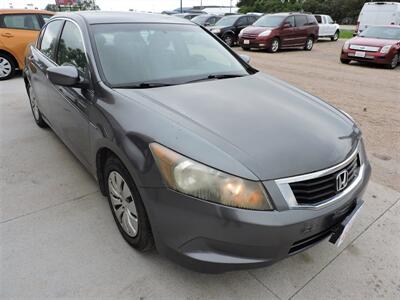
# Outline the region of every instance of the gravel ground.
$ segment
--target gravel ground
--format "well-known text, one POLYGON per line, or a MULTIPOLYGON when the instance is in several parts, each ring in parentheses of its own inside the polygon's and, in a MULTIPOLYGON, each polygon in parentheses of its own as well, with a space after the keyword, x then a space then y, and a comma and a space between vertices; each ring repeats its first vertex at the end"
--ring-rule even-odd
MULTIPOLYGON (((323 41, 316 44, 311 52, 299 50, 282 51, 276 54, 272 54, 261 51, 246 51, 245 54, 252 56, 251 64, 259 70, 277 77, 323 99, 329 103, 349 113, 356 121, 362 129, 368 153, 373 169, 372 180, 400 191, 400 65, 394 70, 388 70, 378 66, 361 64, 353 62, 349 65, 342 65, 339 60, 340 50, 344 41, 333 42, 323 41)), ((235 48, 240 53, 245 53, 240 48, 235 48)))

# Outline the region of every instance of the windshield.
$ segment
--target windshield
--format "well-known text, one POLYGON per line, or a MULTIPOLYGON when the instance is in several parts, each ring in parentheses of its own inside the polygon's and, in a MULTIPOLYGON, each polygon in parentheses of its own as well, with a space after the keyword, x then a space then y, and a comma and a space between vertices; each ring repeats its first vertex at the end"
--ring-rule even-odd
POLYGON ((219 42, 198 26, 190 25, 166 24, 98 24, 92 25, 99 61, 106 81, 113 87, 131 87, 139 85, 145 87, 187 83, 205 78, 229 78, 226 76, 244 76, 249 74, 245 66, 240 62, 219 42))
POLYGON ((227 26, 233 26, 235 22, 239 17, 240 16, 226 16, 219 20, 215 25, 216 26, 224 27, 227 26))
POLYGON ((372 38, 383 39, 387 39, 400 40, 400 28, 392 27, 368 27, 367 29, 363 31, 360 35, 361 37, 372 38))
POLYGON ((193 22, 197 24, 202 25, 208 20, 209 16, 197 16, 193 18, 192 21, 193 22))
POLYGON ((276 27, 280 26, 283 21, 286 17, 287 16, 278 16, 266 15, 268 16, 264 16, 259 19, 254 23, 253 22, 253 26, 262 27, 276 27))

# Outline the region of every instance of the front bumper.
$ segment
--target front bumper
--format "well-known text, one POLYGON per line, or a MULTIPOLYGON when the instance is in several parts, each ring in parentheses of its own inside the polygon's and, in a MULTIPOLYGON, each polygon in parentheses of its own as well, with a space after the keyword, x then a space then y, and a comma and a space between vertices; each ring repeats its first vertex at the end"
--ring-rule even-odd
MULTIPOLYGON (((362 179, 352 191, 328 206, 316 210, 310 209, 282 209, 278 207, 276 211, 258 211, 233 208, 193 198, 165 188, 140 188, 140 192, 143 198, 151 223, 153 233, 158 251, 169 258, 186 267, 200 272, 217 273, 233 270, 265 266, 304 250, 331 235, 333 227, 342 221, 353 209, 361 199, 367 185, 371 171, 369 163, 365 161, 364 173, 362 179)), ((283 197, 274 181, 263 182, 274 202, 283 197)))
POLYGON ((259 37, 255 38, 249 37, 239 37, 239 45, 242 47, 247 48, 266 49, 270 48, 272 39, 267 37, 259 37), (248 42, 249 40, 248 44, 245 44, 246 39, 248 42))
POLYGON ((356 50, 349 49, 347 50, 342 50, 341 57, 341 59, 348 59, 356 61, 365 62, 370 62, 378 64, 390 64, 395 54, 391 52, 387 53, 388 54, 383 54, 379 52, 365 52, 365 57, 357 57, 356 54, 356 50))

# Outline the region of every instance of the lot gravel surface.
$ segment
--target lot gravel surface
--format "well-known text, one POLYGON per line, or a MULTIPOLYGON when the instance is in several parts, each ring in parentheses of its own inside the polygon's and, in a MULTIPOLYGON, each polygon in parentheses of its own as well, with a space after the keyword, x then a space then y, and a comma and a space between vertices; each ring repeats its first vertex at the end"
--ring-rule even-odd
POLYGON ((389 70, 379 66, 354 62, 349 65, 342 65, 339 60, 340 50, 345 41, 341 40, 337 42, 323 41, 317 43, 311 52, 299 50, 282 51, 276 54, 272 54, 261 51, 244 51, 239 48, 234 49, 240 53, 248 55, 252 58, 251 64, 259 70, 286 81, 310 93, 323 99, 334 106, 347 112, 353 117, 362 129, 368 153, 373 169, 372 180, 400 191, 400 65, 394 70, 389 70))

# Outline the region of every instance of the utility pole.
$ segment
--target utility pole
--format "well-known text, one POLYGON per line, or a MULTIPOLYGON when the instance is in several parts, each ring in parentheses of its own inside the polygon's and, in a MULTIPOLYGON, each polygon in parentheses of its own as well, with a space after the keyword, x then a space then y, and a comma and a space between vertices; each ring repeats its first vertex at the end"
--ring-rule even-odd
POLYGON ((183 6, 182 2, 184 1, 180 0, 180 12, 183 13, 183 6))
POLYGON ((232 13, 232 0, 230 0, 230 13, 232 13))

